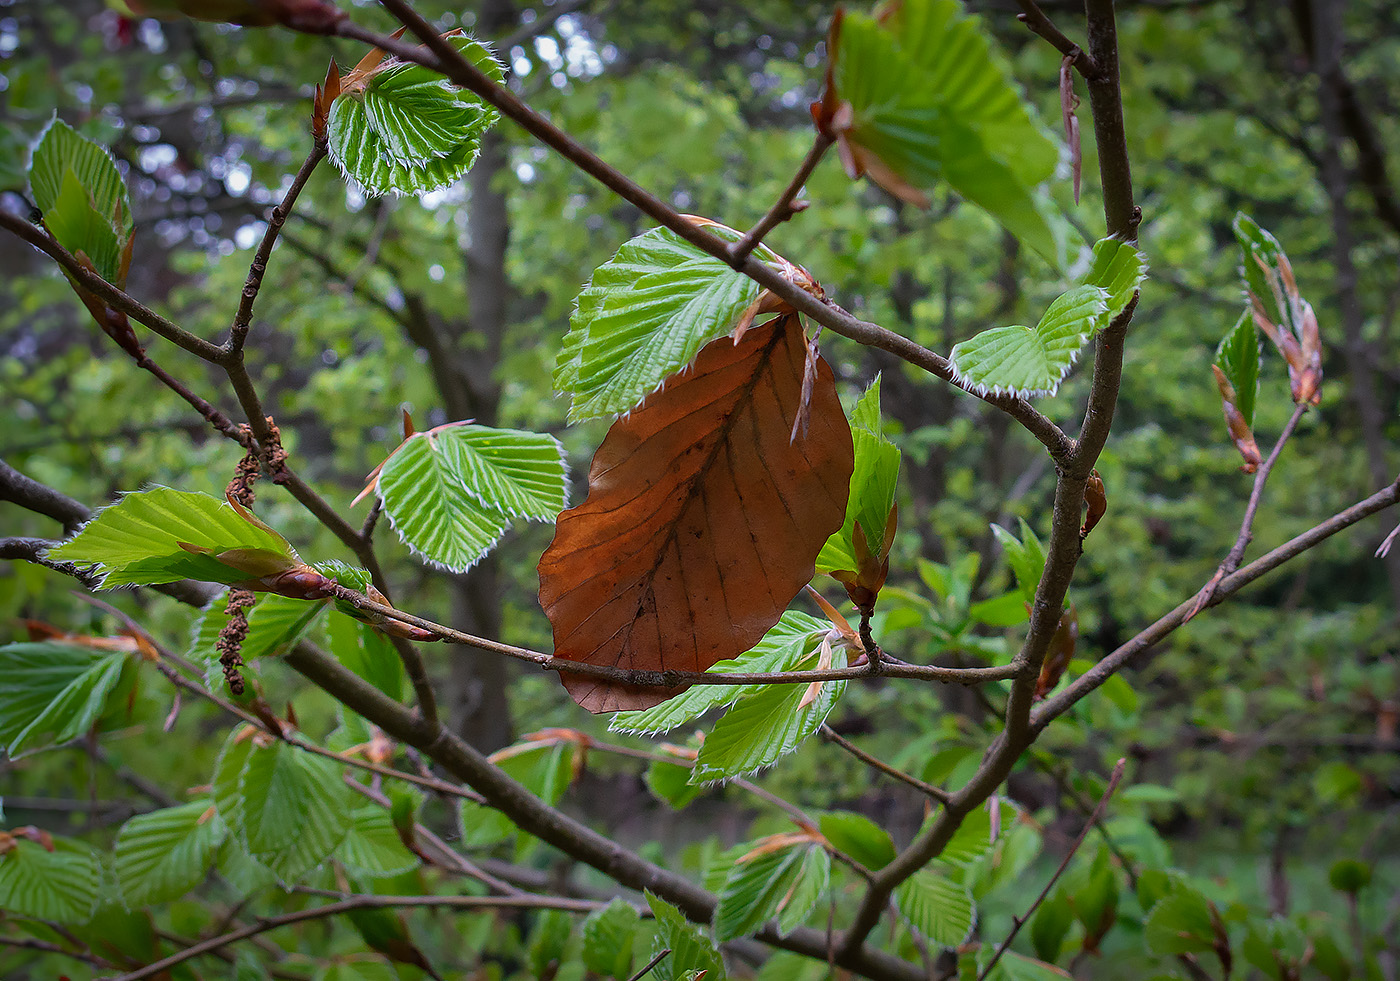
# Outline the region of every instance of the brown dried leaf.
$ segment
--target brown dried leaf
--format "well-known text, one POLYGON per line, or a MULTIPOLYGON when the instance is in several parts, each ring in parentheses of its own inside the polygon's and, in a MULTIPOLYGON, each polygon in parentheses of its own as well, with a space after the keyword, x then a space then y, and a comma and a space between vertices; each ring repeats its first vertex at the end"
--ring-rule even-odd
MULTIPOLYGON (((556 657, 626 669, 703 671, 721 659, 737 657, 758 642, 813 574, 820 546, 842 525, 853 464, 852 441, 829 366, 819 361, 808 436, 793 443, 789 438, 799 407, 806 343, 796 316, 787 316, 750 330, 739 345, 721 337, 703 348, 692 366, 669 379, 665 387, 613 426, 592 462, 588 500, 558 516, 555 538, 539 562, 541 604, 553 626, 556 657)), ((623 685, 564 671, 562 681, 578 704, 594 712, 642 709, 674 696, 688 686, 666 688, 623 685)))

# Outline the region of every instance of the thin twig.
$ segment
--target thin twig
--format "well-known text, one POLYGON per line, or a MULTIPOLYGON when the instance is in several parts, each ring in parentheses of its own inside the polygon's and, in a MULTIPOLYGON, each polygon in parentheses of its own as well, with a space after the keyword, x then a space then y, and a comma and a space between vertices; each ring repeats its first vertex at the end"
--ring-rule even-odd
POLYGON ((865 751, 840 735, 824 722, 818 732, 823 738, 841 748, 863 763, 903 783, 940 802, 945 802, 952 796, 949 792, 906 773, 865 751))
POLYGON ((187 960, 274 929, 310 920, 325 918, 365 909, 421 908, 484 909, 551 909, 579 913, 589 913, 606 905, 598 902, 534 895, 492 897, 460 896, 408 896, 362 895, 339 902, 269 918, 200 942, 153 963, 113 978, 108 981, 137 981, 157 975, 187 960))
POLYGON ((805 202, 800 206, 795 200, 815 168, 832 144, 831 138, 819 130, 811 147, 792 179, 776 201, 755 226, 730 248, 728 259, 731 265, 741 264, 774 228, 786 221, 805 207, 805 202))
POLYGON ((1196 597, 1186 618, 1187 622, 1211 604, 1221 580, 1237 569, 1253 536, 1252 528, 1267 480, 1281 454, 1283 448, 1310 405, 1305 401, 1298 404, 1283 428, 1268 457, 1257 470, 1237 539, 1224 560, 1196 597))
POLYGON ((115 967, 112 963, 96 955, 86 952, 70 950, 59 945, 38 939, 28 938, 14 938, 0 935, 0 946, 31 950, 56 954, 72 958, 100 968, 110 968, 115 967))
POLYGON ((223 348, 186 331, 166 318, 149 309, 81 263, 45 230, 9 212, 0 209, 0 226, 52 257, 76 283, 112 308, 125 314, 185 350, 211 363, 217 363, 223 348))
POLYGON ((664 948, 655 955, 638 971, 629 978, 628 981, 639 981, 656 967, 660 962, 663 959, 671 953, 671 948, 664 948))
POLYGON ((228 340, 222 349, 225 358, 237 356, 244 346, 251 323, 253 308, 260 290, 270 256, 279 234, 298 197, 318 164, 327 155, 327 143, 323 138, 314 140, 312 149, 298 171, 281 202, 272 208, 267 218, 267 227, 252 261, 241 295, 240 303, 232 324, 228 340))
POLYGON ((995 950, 991 958, 978 975, 977 981, 984 981, 988 976, 1021 929, 1047 897, 1070 863, 1090 831, 1097 823, 1123 776, 1126 762, 1126 758, 1120 758, 1115 766, 1106 789, 1088 820, 1053 875, 1044 888, 1024 914, 1020 916, 1013 916, 1012 929, 995 950))
MULTIPOLYGON (((429 631, 442 640, 535 664, 543 670, 567 672, 645 687, 673 687, 686 684, 738 685, 767 684, 795 684, 869 677, 870 671, 867 666, 779 672, 719 673, 672 670, 656 671, 635 670, 575 661, 473 635, 374 601, 354 590, 343 588, 337 596, 359 609, 429 631)), ((1018 669, 1013 665, 972 668, 949 668, 932 665, 886 664, 881 669, 885 676, 970 684, 1015 677, 1018 669)))

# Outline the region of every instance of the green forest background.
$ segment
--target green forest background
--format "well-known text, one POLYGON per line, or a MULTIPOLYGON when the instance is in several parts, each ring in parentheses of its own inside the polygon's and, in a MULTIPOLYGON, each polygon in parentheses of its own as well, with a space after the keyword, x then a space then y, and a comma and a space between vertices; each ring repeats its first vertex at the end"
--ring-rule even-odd
MULTIPOLYGON (((1257 555, 1396 478, 1400 409, 1400 6, 1381 0, 1347 3, 1341 78, 1320 79, 1310 68, 1309 2, 1146 0, 1118 4, 1125 118, 1149 275, 1133 322, 1115 431, 1098 465, 1110 504, 1073 581, 1082 668, 1199 589, 1233 542, 1251 482, 1227 436, 1209 363, 1241 307, 1233 217, 1244 210, 1282 241, 1323 329, 1326 381, 1270 482, 1250 555, 1257 555), (1344 111, 1321 111, 1327 84, 1344 111)), ((1372 557, 1396 519, 1387 512, 1340 535, 1172 635, 1147 664, 1118 678, 1045 733, 1005 789, 1039 821, 1047 846, 1022 888, 986 910, 990 937, 1033 897, 1085 820, 1073 801, 1096 801, 1115 760, 1128 757, 1127 777, 1109 812, 1114 833, 1153 865, 1181 867, 1254 908, 1319 916, 1369 949, 1375 978, 1395 979, 1400 917, 1400 552, 1372 557), (1364 861, 1374 876, 1351 902, 1328 875, 1341 859, 1364 861)), ((579 284, 649 221, 504 122, 460 185, 418 198, 364 200, 326 166, 313 177, 268 269, 248 360, 302 475, 357 524, 348 502, 398 439, 400 407, 410 407, 421 428, 461 418, 554 433, 565 443, 577 499, 604 423, 567 426, 549 377, 579 284)), ((96 0, 0 2, 0 179, 6 208, 22 213, 26 148, 54 113, 113 151, 133 196, 138 254, 126 289, 201 336, 217 337, 231 318, 264 217, 307 151, 310 92, 331 55, 348 67, 363 51, 351 42, 203 24, 121 20, 96 0)), ((679 209, 748 228, 780 193, 809 146, 830 4, 765 0, 559 0, 559 10, 492 0, 458 6, 423 0, 424 14, 496 41, 523 98, 679 209)), ((1009 656, 1016 632, 968 622, 966 607, 1013 584, 990 524, 1047 530, 1054 469, 1038 445, 993 409, 878 353, 827 334, 822 342, 848 403, 880 372, 887 429, 904 453, 898 537, 875 631, 885 648, 917 663, 1009 656)), ((14 238, 0 236, 0 459, 92 507, 153 483, 221 495, 238 453, 101 336, 52 264, 14 238)), ((990 323, 1031 323, 1060 287, 1045 263, 945 189, 924 212, 844 175, 833 153, 807 182, 808 209, 770 235, 769 245, 808 268, 843 307, 941 352, 990 323)), ((205 706, 187 705, 174 733, 158 735, 170 694, 147 687, 129 736, 0 764, 4 826, 34 824, 101 843, 132 813, 151 807, 120 774, 154 777, 171 792, 207 782, 226 726, 205 706)), ((548 651, 551 633, 536 600, 535 564, 551 529, 523 526, 465 576, 427 570, 385 533, 380 548, 400 606, 481 635, 548 651)), ((996 721, 972 689, 854 684, 828 722, 867 749, 935 783, 970 771, 996 721)), ((594 757, 563 807, 676 868, 698 867, 703 853, 782 826, 729 791, 679 814, 654 799, 629 761, 594 757)), ((429 663, 453 726, 487 752, 546 725, 606 731, 567 699, 553 678, 474 650, 432 647, 429 663)), ((816 739, 761 778, 764 786, 812 805, 864 812, 904 841, 924 817, 919 800, 816 739)), ((0 642, 21 637, 20 617, 98 633, 104 615, 71 597, 66 577, 19 561, 0 564, 0 642)), ((1045 121, 1059 120, 1058 54, 1015 21, 1015 3, 974 1, 1045 121)), ((268 487, 258 511, 308 555, 349 557, 294 501, 268 487)), ((131 592, 114 599, 177 651, 187 646, 193 612, 162 596, 131 592)), ((1100 227, 1096 151, 1086 130, 1082 202, 1060 180, 1055 199, 1089 245, 1100 227)), ((1291 412, 1282 361, 1267 354, 1255 429, 1266 448, 1291 412)), ((1115 933, 1078 976, 1147 977, 1139 943, 1115 933)), ((266 683, 313 731, 331 726, 331 703, 273 668, 266 683)), ((1081 415, 1088 381, 1082 369, 1039 408, 1064 425, 1081 415)), ((57 538, 52 521, 0 502, 3 533, 57 538)), ((172 349, 166 366, 210 391, 221 391, 210 367, 172 349)), ((169 913, 171 930, 194 934, 211 914, 194 903, 169 913)), ((364 24, 390 25, 374 4, 344 4, 364 24)), ((1046 1, 1045 10, 1072 23, 1074 4, 1046 1)))

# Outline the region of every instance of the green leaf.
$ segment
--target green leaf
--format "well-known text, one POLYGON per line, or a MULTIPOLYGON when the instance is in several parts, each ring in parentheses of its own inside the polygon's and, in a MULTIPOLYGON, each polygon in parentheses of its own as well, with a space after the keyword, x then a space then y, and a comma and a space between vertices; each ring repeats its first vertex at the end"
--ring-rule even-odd
POLYGON ((119 681, 128 656, 120 652, 100 652, 87 648, 53 642, 10 644, 0 648, 0 732, 0 744, 11 759, 82 736, 102 717, 108 695, 119 681))
POLYGON ((346 815, 352 811, 350 793, 340 777, 340 768, 334 762, 281 742, 265 747, 255 746, 247 756, 238 781, 239 822, 233 826, 250 856, 278 875, 284 881, 291 881, 320 863, 341 843, 347 832, 346 815))
MULTIPOLYGON (((798 875, 806 849, 795 843, 786 846, 743 856, 731 866, 723 888, 719 893, 713 920, 715 939, 721 943, 752 933, 774 916, 798 875)), ((755 841, 751 846, 763 844, 755 841)))
MULTIPOLYGON (((422 193, 449 185, 466 173, 476 159, 483 134, 497 123, 500 114, 472 92, 455 86, 429 68, 388 60, 360 86, 351 86, 331 104, 328 122, 329 154, 346 179, 370 196, 388 193, 422 193)), ((461 34, 447 39, 466 59, 498 83, 504 78, 502 68, 484 45, 461 34)))
POLYGON ((1041 904, 1030 925, 1030 939, 1037 955, 1043 960, 1053 962, 1058 958, 1065 939, 1074 922, 1073 911, 1063 893, 1057 890, 1041 904))
POLYGON ((1149 951, 1159 956, 1214 951, 1214 930, 1209 906, 1203 895, 1183 884, 1152 907, 1144 923, 1144 941, 1149 951))
POLYGON ((883 434, 880 405, 880 379, 878 375, 854 407, 850 420, 854 449, 854 462, 845 520, 841 529, 830 537, 819 554, 816 567, 818 572, 857 571, 854 540, 855 524, 859 522, 871 553, 877 554, 883 540, 889 515, 894 506, 894 497, 901 459, 900 450, 883 434))
POLYGON ((530 969, 530 977, 547 978, 555 975, 564 959, 565 950, 572 933, 572 918, 562 910, 544 910, 537 916, 527 949, 527 959, 530 969))
POLYGON ((1251 314, 1247 309, 1221 341, 1217 349, 1215 363, 1234 389, 1236 396, 1236 405, 1248 426, 1252 427, 1257 396, 1261 361, 1261 350, 1256 326, 1251 314))
POLYGON ((895 889, 895 901, 900 912, 917 931, 930 941, 944 947, 957 947, 970 936, 975 920, 975 910, 970 894, 965 886, 955 881, 946 874, 947 867, 935 862, 902 883, 895 889))
POLYGON ((641 919, 634 907, 620 899, 614 899, 607 907, 593 912, 584 921, 582 933, 582 960, 588 969, 596 974, 626 981, 632 974, 633 949, 641 919))
POLYGON ((269 528, 246 520, 226 503, 206 494, 179 491, 165 487, 154 487, 148 491, 125 494, 118 503, 99 510, 76 536, 46 553, 50 559, 97 567, 102 580, 101 588, 166 583, 185 578, 230 584, 248 581, 250 574, 219 562, 213 555, 234 549, 273 553, 291 562, 300 561, 286 540, 269 528), (192 552, 181 547, 181 542, 214 553, 192 552))
POLYGON ((342 841, 336 851, 336 857, 353 871, 371 878, 380 878, 398 875, 417 867, 420 859, 405 847, 395 828, 389 811, 374 805, 367 805, 354 810, 342 841))
MULTIPOLYGON (((782 684, 762 686, 756 692, 741 699, 718 721, 702 745, 691 775, 692 783, 700 784, 748 774, 770 765, 782 756, 794 750, 804 740, 817 730, 845 689, 845 680, 818 683, 816 697, 809 704, 801 705, 811 686, 806 684, 782 684)), ((843 648, 834 651, 832 667, 845 667, 847 654, 843 648)), ((815 668, 815 655, 809 655, 796 669, 815 668)))
MULTIPOLYGON (((554 373, 555 389, 572 396, 569 421, 626 413, 660 386, 666 378, 691 362, 704 344, 730 331, 761 291, 755 281, 661 227, 632 238, 606 263, 596 269, 579 297, 554 373)), ((732 242, 740 234, 722 226, 710 226, 710 231, 732 242)), ((769 262, 777 257, 762 247, 755 254, 769 262)))
POLYGON ((840 852, 852 858, 872 871, 877 871, 895 859, 896 851, 892 839, 888 832, 863 815, 846 811, 830 811, 822 814, 819 819, 819 827, 824 837, 840 852))
POLYGON ((43 214, 46 227, 68 252, 86 254, 100 277, 120 287, 125 283, 123 255, 132 237, 134 226, 127 189, 109 153, 55 117, 35 145, 28 175, 35 204, 43 214))
MULTIPOLYGON (((558 805, 573 779, 575 746, 571 741, 561 740, 519 743, 493 754, 491 760, 511 777, 550 806, 558 805)), ((494 844, 507 838, 517 830, 514 824, 496 809, 470 801, 463 801, 460 808, 464 842, 469 845, 482 846, 494 844)))
POLYGON ((1097 286, 1081 285, 1064 293, 1052 303, 1036 327, 1014 326, 992 328, 954 346, 951 356, 956 377, 979 393, 1010 394, 1020 396, 1053 395, 1077 359, 1082 348, 1108 306, 1109 292, 1097 286))
POLYGON ((1373 876, 1372 866, 1367 863, 1353 859, 1344 859, 1333 863, 1329 870, 1329 882, 1333 888, 1345 893, 1354 894, 1369 885, 1373 876))
POLYGON ((990 804, 978 807, 968 813, 939 856, 940 861, 952 865, 967 865, 979 859, 990 850, 995 843, 993 836, 993 823, 989 807, 997 805, 990 804))
POLYGON ((1007 563, 1016 578, 1016 585, 1021 591, 1021 598, 1030 604, 1036 601, 1036 586, 1040 586, 1040 577, 1046 567, 1046 550, 1026 520, 1021 518, 1021 537, 1017 537, 1000 525, 991 525, 991 532, 1001 544, 1001 549, 1007 556, 1007 563))
POLYGON ((655 796, 673 809, 681 809, 705 792, 705 788, 695 786, 689 783, 690 767, 655 759, 649 766, 645 778, 648 787, 655 796))
POLYGON ((135 816, 123 825, 116 842, 114 868, 124 904, 129 908, 138 908, 179 898, 199 884, 204 878, 224 837, 225 829, 208 798, 135 816))
POLYGON ((376 485, 384 510, 404 541, 430 564, 464 572, 489 551, 509 527, 512 516, 551 522, 565 504, 566 476, 560 445, 553 437, 524 431, 499 429, 463 423, 444 426, 412 435, 386 459, 376 485))
POLYGON ((328 620, 329 649, 343 665, 378 688, 395 701, 402 700, 406 682, 406 674, 402 662, 385 636, 373 627, 337 611, 332 611, 328 620))
POLYGON ((1141 252, 1131 244, 1108 237, 1094 244, 1091 268, 1084 278, 1084 284, 1103 288, 1107 293, 1107 308, 1099 317, 1094 326, 1095 332, 1104 328, 1125 308, 1146 277, 1147 267, 1141 252))
MULTIPOLYGON (((717 662, 707 670, 714 673, 767 673, 789 669, 812 651, 817 641, 828 632, 829 625, 806 614, 788 610, 754 648, 739 658, 717 662)), ((763 686, 711 685, 695 685, 679 695, 647 710, 615 713, 609 725, 609 731, 648 734, 668 732, 714 708, 729 704, 763 686)))
POLYGON ((1287 262, 1286 254, 1277 239, 1243 212, 1237 212, 1232 227, 1243 254, 1241 277, 1245 289, 1259 299, 1272 323, 1287 327, 1296 334, 1300 326, 1293 315, 1291 306, 1276 288, 1273 281, 1278 277, 1281 264, 1287 262))
POLYGON ((96 856, 86 844, 75 840, 54 837, 52 853, 39 843, 23 839, 16 840, 12 848, 0 856, 0 909, 8 913, 68 924, 84 923, 91 917, 98 900, 100 881, 100 870, 96 856))
POLYGON ((805 922, 830 885, 831 858, 825 847, 811 846, 805 850, 797 875, 779 904, 777 918, 779 934, 785 936, 805 922))
POLYGON ((990 48, 976 18, 966 16, 957 0, 909 0, 883 8, 876 16, 846 13, 831 52, 835 95, 851 107, 850 127, 843 135, 855 148, 856 161, 873 154, 881 168, 863 162, 888 190, 917 203, 927 203, 926 192, 943 180, 1058 267, 1064 261, 1063 224, 1046 198, 1033 188, 1054 175, 1060 150, 1020 97, 1004 61, 990 48))
POLYGON ((975 622, 994 627, 1008 627, 1020 625, 1028 620, 1029 614, 1026 608, 1026 601, 1021 592, 1015 591, 971 604, 968 609, 968 615, 975 622))
POLYGON ((253 952, 245 948, 239 950, 236 956, 232 981, 270 981, 270 977, 259 960, 253 952))
POLYGON ((724 981, 726 975, 720 954, 699 930, 689 924, 677 908, 647 891, 645 897, 653 913, 656 926, 653 954, 669 948, 671 952, 659 962, 648 977, 663 981, 680 981, 693 971, 706 970, 705 981, 724 981))

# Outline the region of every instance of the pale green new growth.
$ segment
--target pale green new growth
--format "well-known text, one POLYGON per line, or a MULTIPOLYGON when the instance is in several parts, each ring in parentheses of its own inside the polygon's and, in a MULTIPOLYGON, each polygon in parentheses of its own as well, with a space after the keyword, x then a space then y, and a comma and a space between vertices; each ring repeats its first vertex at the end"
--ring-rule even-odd
MULTIPOLYGON (((733 329, 746 309, 756 300, 761 289, 753 280, 663 228, 655 228, 626 242, 612 259, 597 269, 578 297, 569 330, 560 349, 553 382, 557 391, 572 395, 569 421, 626 413, 661 386, 665 379, 691 362, 705 344, 733 329)), ((720 225, 709 229, 724 238, 737 241, 738 233, 720 225)), ((760 259, 773 260, 772 253, 761 247, 755 252, 760 259)))
POLYGON ((894 896, 897 907, 902 916, 929 941, 942 947, 955 947, 966 941, 970 935, 976 919, 974 905, 967 887, 955 881, 949 874, 952 868, 936 860, 896 887, 894 896))
POLYGON ((377 482, 377 493, 392 524, 413 551, 432 564, 464 572, 491 549, 516 518, 551 521, 566 504, 566 474, 561 445, 549 435, 455 423, 411 436, 386 460, 377 482))
POLYGON ((120 286, 125 284, 123 256, 135 228, 127 189, 108 151, 54 117, 34 147, 29 176, 34 202, 51 234, 71 253, 86 255, 102 279, 120 286))
POLYGON ((226 828, 212 808, 212 802, 206 797, 188 803, 137 815, 124 824, 116 841, 114 869, 123 904, 130 910, 179 898, 202 882, 225 836, 226 828))
MULTIPOLYGON (((448 186, 467 172, 478 155, 482 135, 496 123, 500 114, 469 91, 455 86, 430 69, 414 64, 392 63, 372 73, 363 87, 352 87, 333 101, 328 120, 328 147, 331 158, 347 179, 371 196, 389 193, 416 194, 448 186)), ((499 83, 504 77, 501 66, 484 45, 463 35, 448 39, 469 61, 499 83)))
POLYGON ((1035 328, 1014 326, 992 328, 956 345, 951 355, 956 378, 978 393, 1009 394, 1018 396, 1053 395, 1077 359, 1085 343, 1109 307, 1109 290, 1086 284, 1069 290, 1054 301, 1035 328))
POLYGON ((827 540, 817 558, 816 570, 823 573, 845 570, 857 571, 858 564, 855 557, 854 528, 859 521, 870 552, 875 555, 884 536, 887 519, 892 508, 902 452, 883 434, 880 411, 880 380, 878 376, 857 403, 851 414, 850 423, 854 446, 854 463, 846 514, 842 528, 827 540))
POLYGON ((295 560, 297 555, 283 537, 265 526, 248 521, 226 503, 206 494, 179 491, 165 487, 154 487, 148 491, 125 494, 119 502, 100 510, 74 538, 48 551, 48 558, 97 568, 102 588, 172 582, 184 578, 231 584, 252 578, 248 572, 232 568, 214 558, 214 554, 236 549, 264 550, 295 560), (208 550, 213 554, 187 551, 181 544, 208 550))
POLYGON ((945 180, 956 192, 985 210, 1058 269, 1064 262, 1064 222, 1037 186, 1054 175, 1060 148, 1019 95, 1004 60, 991 48, 976 18, 967 16, 957 0, 911 0, 891 7, 884 19, 850 11, 843 17, 834 58, 835 86, 839 98, 852 106, 850 140, 876 155, 900 179, 923 193, 945 180))
POLYGON ((1247 426, 1252 427, 1259 383, 1261 352, 1257 328, 1250 312, 1246 310, 1221 341, 1216 353, 1215 362, 1234 389, 1236 397, 1235 404, 1247 426))
POLYGON ((90 918, 98 902, 101 883, 101 871, 96 854, 82 841, 54 836, 52 853, 36 841, 20 840, 0 859, 0 906, 7 914, 63 923, 84 923, 90 918))

